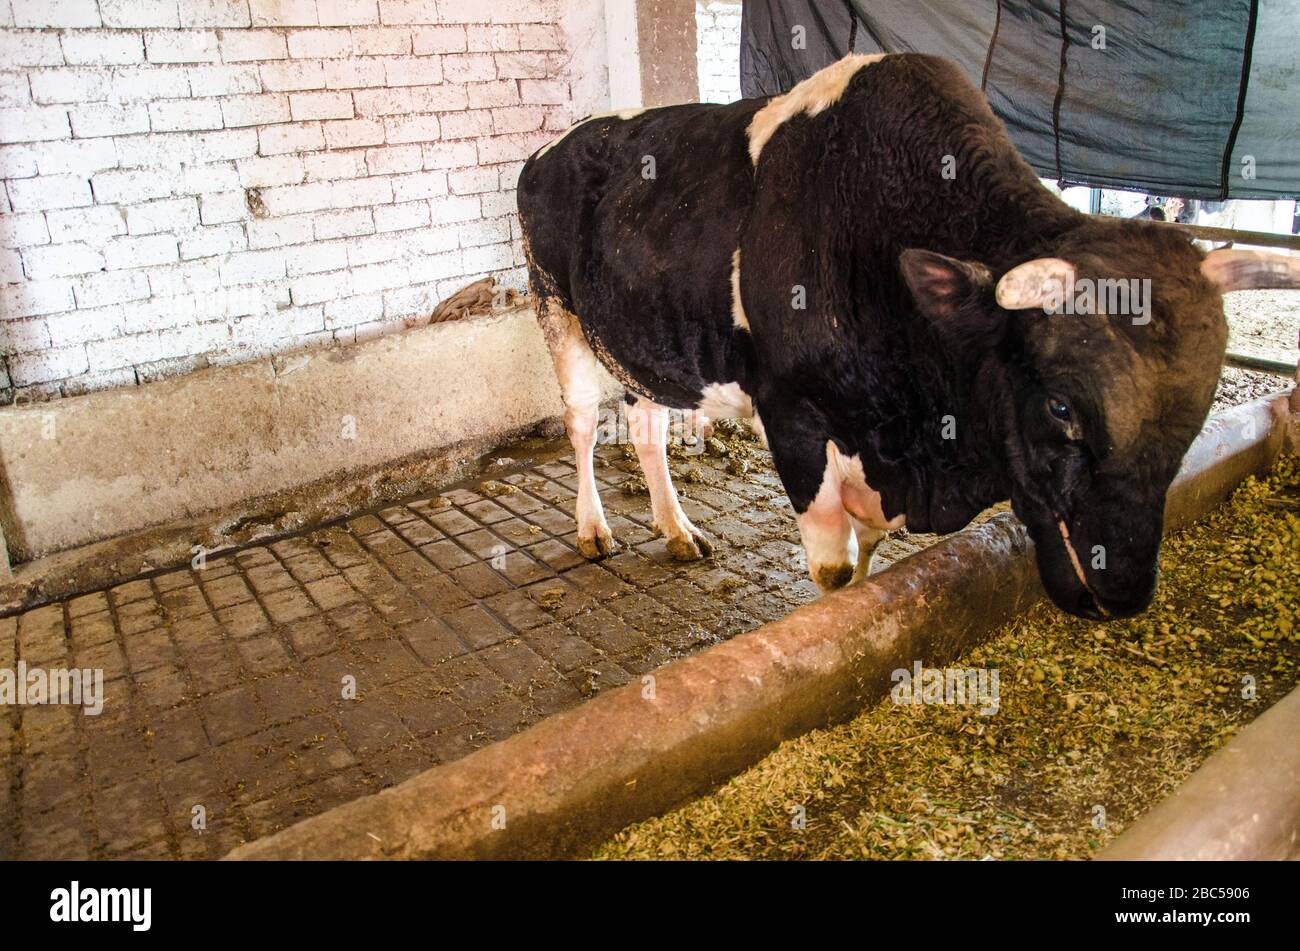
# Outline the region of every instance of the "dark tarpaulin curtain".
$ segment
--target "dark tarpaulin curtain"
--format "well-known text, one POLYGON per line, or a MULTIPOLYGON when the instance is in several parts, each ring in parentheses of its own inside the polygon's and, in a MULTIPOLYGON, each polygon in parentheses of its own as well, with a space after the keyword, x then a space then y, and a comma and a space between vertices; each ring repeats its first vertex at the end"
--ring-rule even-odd
POLYGON ((1300 190, 1300 0, 845 0, 745 0, 742 19, 741 88, 746 98, 778 94, 852 50, 856 52, 919 52, 942 55, 956 61, 985 92, 1022 155, 1042 176, 1068 183, 1204 198, 1294 198, 1300 190))

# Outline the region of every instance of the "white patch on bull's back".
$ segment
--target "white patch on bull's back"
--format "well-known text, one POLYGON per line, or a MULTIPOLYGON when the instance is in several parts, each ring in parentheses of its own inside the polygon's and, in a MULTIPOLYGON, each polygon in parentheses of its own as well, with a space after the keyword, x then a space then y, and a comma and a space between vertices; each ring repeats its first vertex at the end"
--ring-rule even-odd
POLYGON ((740 251, 738 247, 733 254, 732 263, 731 280, 733 325, 737 328, 750 332, 750 326, 744 310, 741 297, 740 274, 740 251))
POLYGON ((603 113, 589 116, 571 126, 556 138, 541 148, 533 155, 534 159, 542 157, 576 129, 583 125, 596 119, 617 118, 625 121, 637 117, 648 110, 641 108, 603 113))
POLYGON ((882 59, 886 54, 857 54, 847 56, 812 75, 783 95, 774 99, 755 114, 748 128, 749 150, 753 163, 757 165, 761 151, 771 137, 782 124, 802 112, 814 116, 838 101, 850 81, 859 70, 882 59))
POLYGON ((697 412, 711 419, 753 418, 754 414, 753 404, 750 396, 742 390, 736 382, 726 384, 712 383, 705 387, 696 408, 697 412))

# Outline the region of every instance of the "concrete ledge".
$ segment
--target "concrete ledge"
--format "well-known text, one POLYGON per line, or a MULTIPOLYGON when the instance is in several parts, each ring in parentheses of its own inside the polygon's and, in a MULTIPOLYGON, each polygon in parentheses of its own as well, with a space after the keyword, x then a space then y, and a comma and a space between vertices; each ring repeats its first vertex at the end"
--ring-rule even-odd
POLYGON ((1300 719, 1300 687, 1270 708, 1215 753, 1177 790, 1129 828, 1098 857, 1103 860, 1283 860, 1300 858, 1300 719))
POLYGON ((520 308, 499 316, 426 326, 345 347, 306 352, 236 366, 212 368, 149 384, 0 410, 0 463, 5 491, 0 514, 12 561, 23 561, 149 527, 234 507, 247 499, 272 497, 321 480, 369 470, 458 443, 502 436, 561 413, 558 389, 541 333, 529 309, 520 308))
MULTIPOLYGON (((783 740, 852 715, 864 704, 885 695, 891 671, 922 657, 927 664, 944 664, 979 642, 1042 596, 1027 535, 1014 517, 1003 515, 957 534, 869 579, 802 607, 783 619, 655 671, 653 678, 615 690, 451 764, 435 768, 391 789, 337 808, 231 852, 231 859, 486 858, 556 858, 576 855, 630 823, 666 811, 753 764, 783 740)), ((1169 498, 1168 523, 1173 529, 1216 506, 1242 477, 1269 465, 1282 444, 1283 408, 1259 401, 1215 417, 1194 446, 1169 498)))

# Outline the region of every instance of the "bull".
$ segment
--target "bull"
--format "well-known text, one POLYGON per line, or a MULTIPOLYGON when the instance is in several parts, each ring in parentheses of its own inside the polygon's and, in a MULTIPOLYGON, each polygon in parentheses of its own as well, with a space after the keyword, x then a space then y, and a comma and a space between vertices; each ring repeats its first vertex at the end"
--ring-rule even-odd
POLYGON ((871 553, 890 529, 952 533, 992 504, 1007 498, 1032 537, 1043 586, 1060 609, 1091 620, 1131 615, 1147 607, 1155 591, 1166 492, 1212 404, 1228 335, 1220 295, 1236 288, 1300 286, 1300 267, 1285 257, 1229 250, 1204 254, 1178 233, 1149 221, 1091 218, 1072 209, 1043 187, 979 92, 955 65, 937 56, 847 56, 778 97, 722 105, 692 104, 590 117, 532 156, 521 171, 518 199, 531 287, 564 398, 566 427, 577 457, 577 545, 588 559, 608 555, 615 545, 598 497, 593 468, 602 364, 627 390, 629 428, 650 494, 654 522, 675 559, 708 555, 711 544, 680 508, 665 456, 666 414, 670 408, 750 420, 764 436, 795 513, 811 577, 825 591, 870 571, 871 553), (1132 287, 1133 294, 1087 296, 1074 289, 1132 287))

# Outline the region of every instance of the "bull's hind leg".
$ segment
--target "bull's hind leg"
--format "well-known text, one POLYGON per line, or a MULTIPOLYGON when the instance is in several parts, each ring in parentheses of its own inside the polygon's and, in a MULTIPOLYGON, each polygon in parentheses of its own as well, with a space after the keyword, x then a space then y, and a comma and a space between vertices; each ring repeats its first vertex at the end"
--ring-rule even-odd
POLYGON ((565 406, 565 426, 575 452, 577 475, 577 499, 575 509, 578 549, 586 558, 595 559, 611 554, 616 546, 603 511, 594 474, 594 448, 597 436, 601 390, 597 361, 574 317, 552 298, 539 299, 538 314, 555 366, 565 406))
POLYGON ((666 455, 668 412, 665 408, 638 396, 627 412, 629 436, 636 450, 650 496, 655 527, 666 537, 668 550, 674 559, 681 561, 697 560, 712 553, 712 545, 704 534, 691 523, 681 508, 669 469, 666 455))

